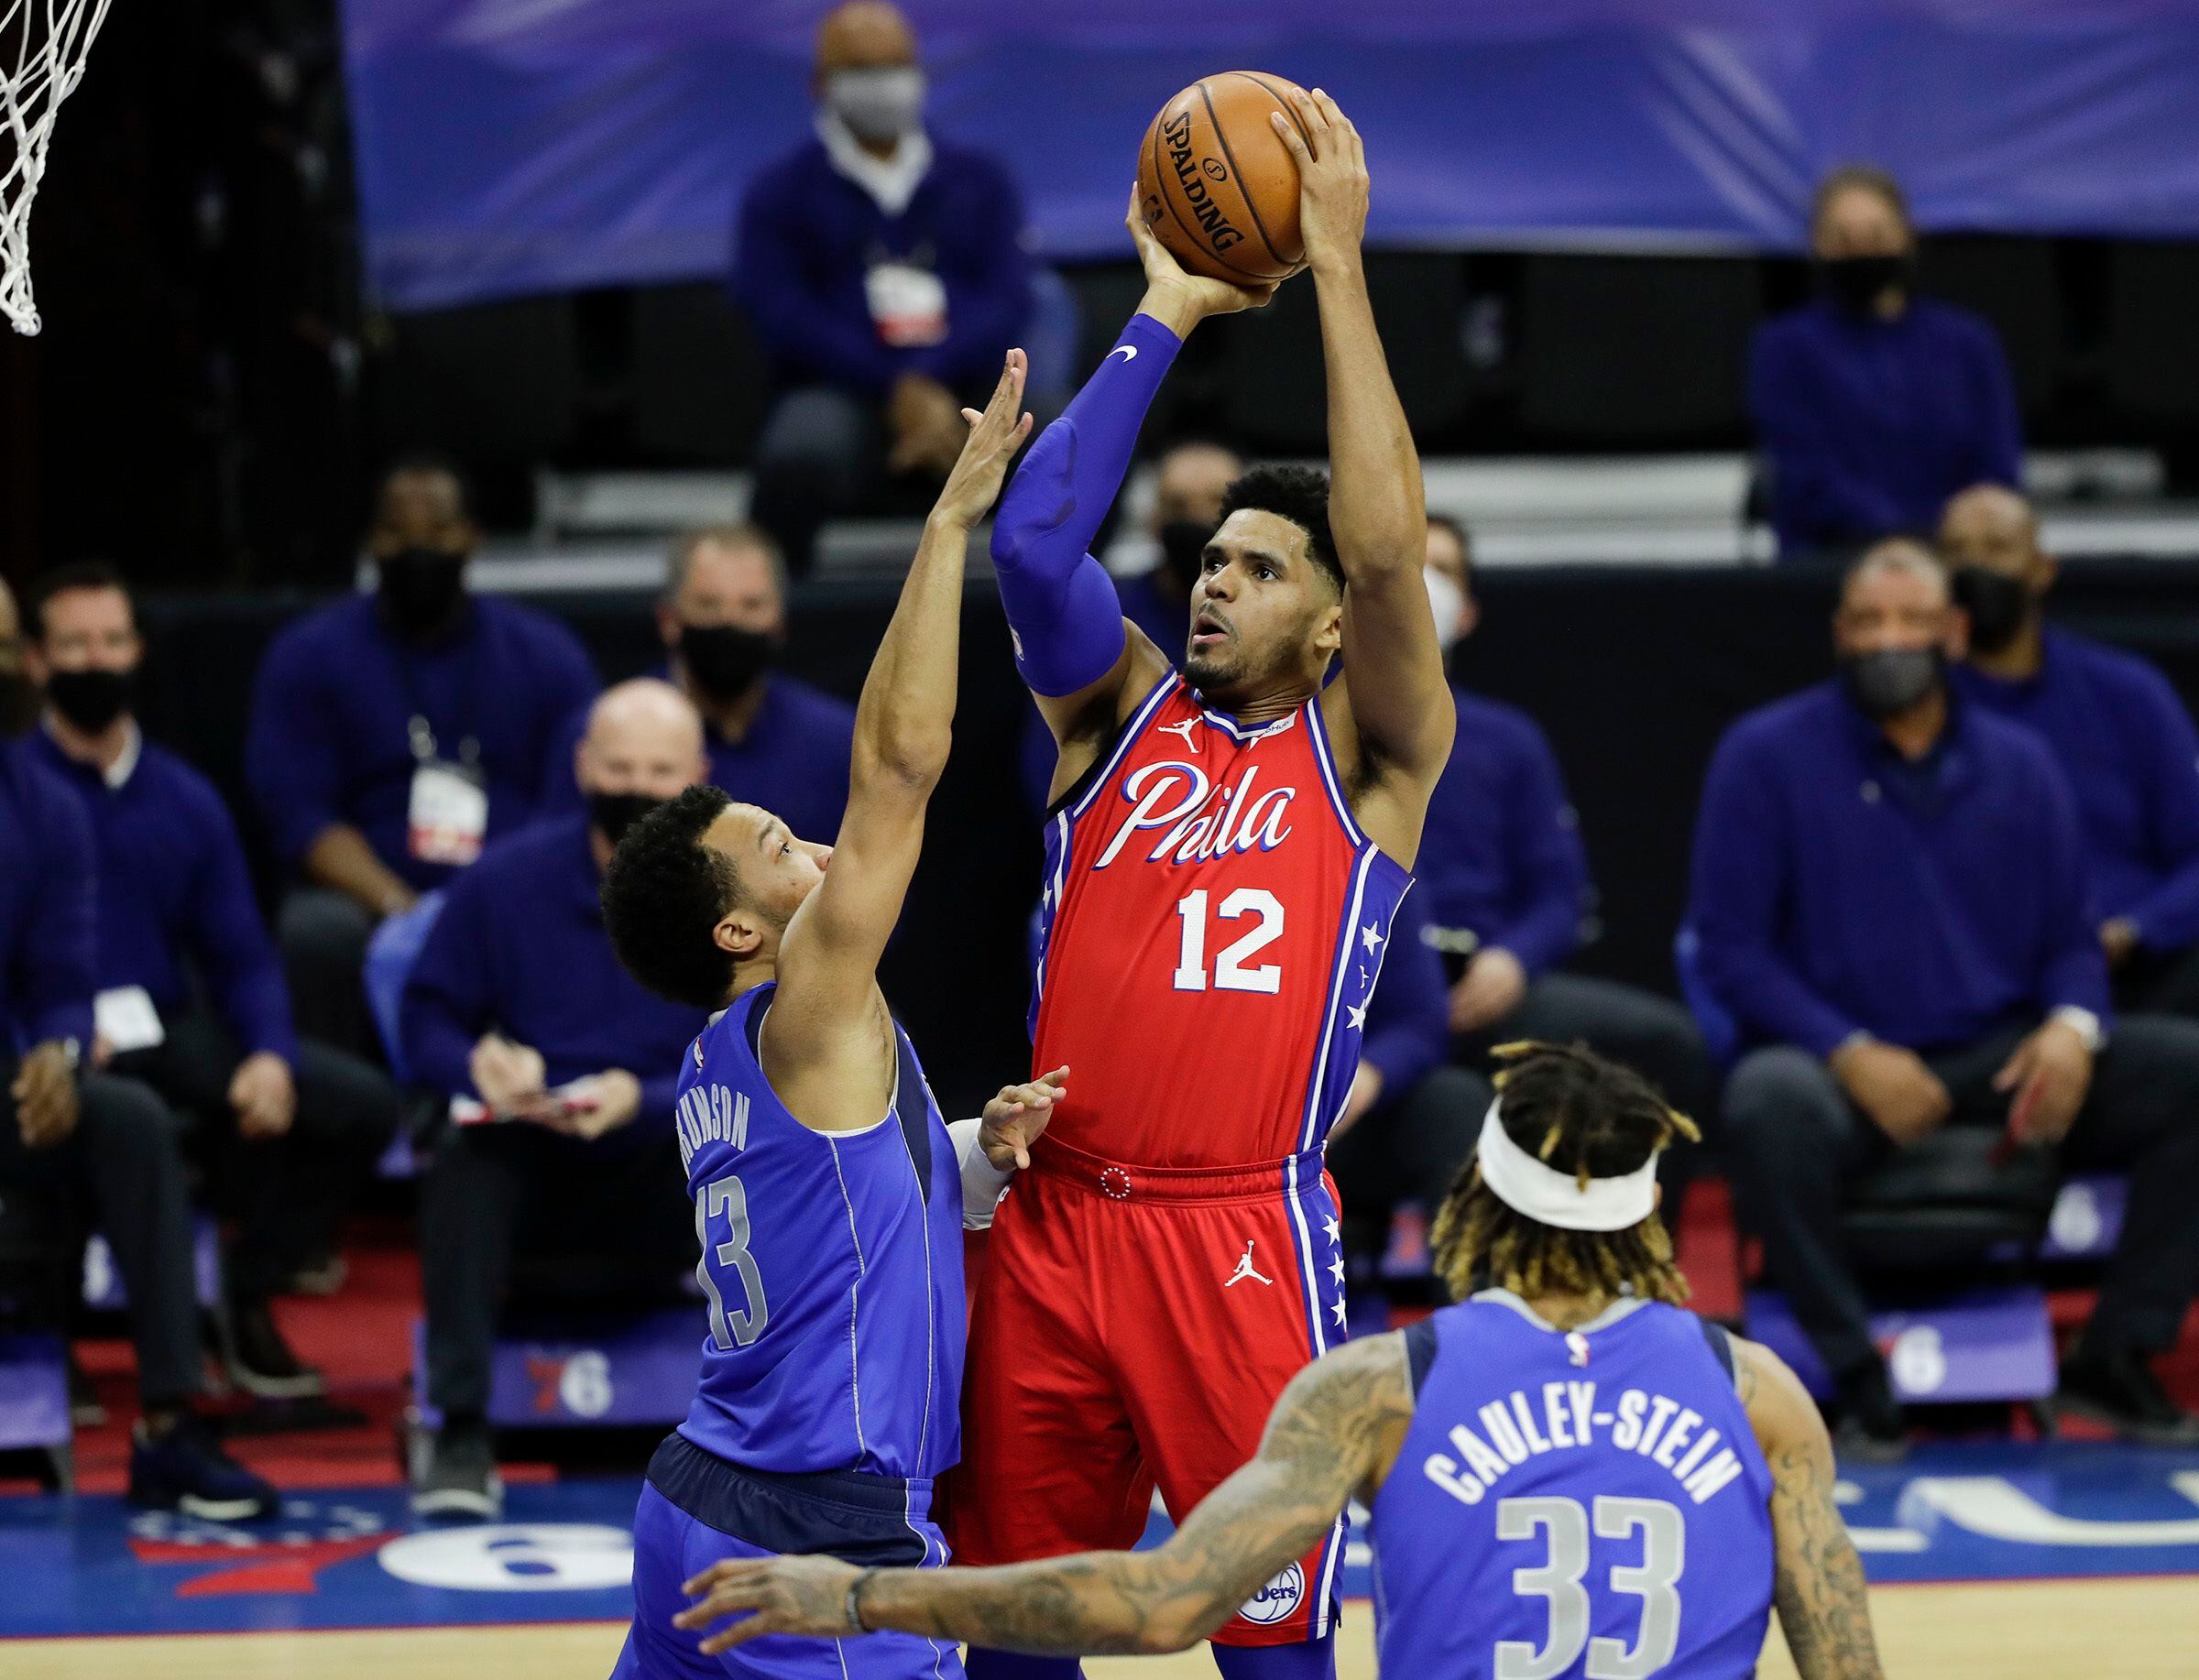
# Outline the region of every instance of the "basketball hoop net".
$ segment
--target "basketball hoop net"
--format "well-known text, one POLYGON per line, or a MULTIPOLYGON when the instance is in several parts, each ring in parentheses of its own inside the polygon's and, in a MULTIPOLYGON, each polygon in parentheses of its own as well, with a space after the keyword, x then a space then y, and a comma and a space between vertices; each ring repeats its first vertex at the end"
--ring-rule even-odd
POLYGON ((41 323, 33 300, 28 251, 28 224, 34 199, 44 172, 48 146, 59 107, 80 81, 90 47, 106 14, 110 0, 0 0, 0 311, 20 333, 36 335, 41 323))

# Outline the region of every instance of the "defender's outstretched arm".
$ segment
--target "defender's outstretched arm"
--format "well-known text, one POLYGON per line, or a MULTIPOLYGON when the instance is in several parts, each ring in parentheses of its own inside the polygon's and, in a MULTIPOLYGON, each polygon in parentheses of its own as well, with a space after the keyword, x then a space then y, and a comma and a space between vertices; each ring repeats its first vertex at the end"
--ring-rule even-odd
POLYGON ((707 1655, 771 1632, 833 1636, 890 1629, 1040 1654, 1162 1653, 1184 1649, 1227 1621, 1261 1585, 1316 1545, 1354 1493, 1380 1484, 1412 1417, 1412 1400, 1402 1336, 1386 1335, 1350 1342, 1301 1371, 1277 1401, 1257 1456, 1217 1489, 1163 1546, 1149 1553, 1094 1553, 1034 1564, 987 1568, 860 1570, 820 1557, 723 1562, 684 1585, 699 1601, 673 1620, 682 1629, 702 1629, 732 1611, 755 1611, 701 1643, 707 1655))
POLYGON ((1368 209, 1369 181, 1361 136, 1333 100, 1318 90, 1292 96, 1305 136, 1279 112, 1271 120, 1301 171, 1301 226, 1319 305, 1327 387, 1331 528, 1348 585, 1342 628, 1342 653, 1353 723, 1369 747, 1414 780, 1430 786, 1448 758, 1457 719, 1446 690, 1440 650, 1425 585, 1425 495, 1417 454, 1383 352, 1369 300, 1361 248, 1368 209))
POLYGON ((1775 1480, 1771 1509, 1776 1555, 1774 1595, 1780 1625, 1801 1680, 1882 1680, 1860 1560, 1833 1498, 1837 1474, 1830 1439, 1815 1405, 1790 1369, 1767 1348, 1735 1338, 1738 1389, 1775 1480))
MULTIPOLYGON (((965 409, 972 431, 936 503, 858 702, 847 812, 826 875, 787 925, 778 961, 779 991, 765 1029, 773 1057, 807 1063, 826 1040, 873 1027, 876 965, 899 915, 921 845, 924 810, 948 756, 956 703, 962 590, 968 535, 998 494, 1008 463, 1032 426, 1021 409, 1026 365, 1023 351, 1012 350, 983 415, 965 409)), ((787 837, 767 830, 767 845, 787 837)))
POLYGON ((1147 410, 1185 338, 1207 316, 1258 306, 1274 294, 1272 285, 1249 290, 1186 273, 1143 226, 1133 191, 1128 221, 1149 282, 1137 311, 1082 390, 1035 442, 1012 479, 995 523, 990 549, 1003 606, 1014 637, 1018 669, 1059 742, 1093 728, 1102 735, 1113 727, 1115 703, 1127 688, 1138 698, 1167 670, 1168 659, 1123 619, 1112 581, 1088 551, 1121 486, 1147 410))

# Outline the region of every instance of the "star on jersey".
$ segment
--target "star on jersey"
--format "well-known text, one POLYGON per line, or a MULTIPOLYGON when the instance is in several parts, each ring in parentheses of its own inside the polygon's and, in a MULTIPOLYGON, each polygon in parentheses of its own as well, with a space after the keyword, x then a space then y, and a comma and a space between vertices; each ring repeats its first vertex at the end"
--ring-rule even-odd
POLYGON ((1380 933, 1376 923, 1371 922, 1361 929, 1361 937, 1366 952, 1370 955, 1373 955, 1381 945, 1386 942, 1384 936, 1380 933))
POLYGON ((1363 1001, 1360 1004, 1347 1007, 1348 1030, 1363 1032, 1368 1004, 1363 1001))
POLYGON ((1340 1246, 1340 1223, 1331 1216, 1323 1222, 1324 1234, 1330 1242, 1340 1246))
POLYGON ((1340 1326, 1344 1325, 1346 1318, 1346 1304, 1340 1300, 1331 1304, 1331 1312, 1336 1325, 1340 1326))
POLYGON ((1336 1283, 1340 1286, 1346 1282, 1346 1265, 1340 1255, 1330 1263, 1329 1271, 1336 1283))

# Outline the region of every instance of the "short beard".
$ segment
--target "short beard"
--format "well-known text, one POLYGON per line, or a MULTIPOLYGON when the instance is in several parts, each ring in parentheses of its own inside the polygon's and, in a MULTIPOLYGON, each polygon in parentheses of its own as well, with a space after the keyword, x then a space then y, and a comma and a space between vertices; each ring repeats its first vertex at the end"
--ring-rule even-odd
POLYGON ((1228 690, 1243 680, 1246 674, 1243 660, 1220 660, 1200 652, 1187 652, 1183 668, 1184 675, 1193 688, 1210 693, 1228 690))

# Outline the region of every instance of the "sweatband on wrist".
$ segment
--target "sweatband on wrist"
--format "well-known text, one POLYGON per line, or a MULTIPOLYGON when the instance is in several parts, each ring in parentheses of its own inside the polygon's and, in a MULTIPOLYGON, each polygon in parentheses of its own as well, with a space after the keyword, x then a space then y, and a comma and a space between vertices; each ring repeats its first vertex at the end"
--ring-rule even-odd
POLYGON ((993 1166, 979 1143, 982 1118, 968 1118, 948 1123, 947 1129, 956 1150, 962 1188, 962 1221, 965 1230, 987 1230, 992 1222, 1002 1195, 1014 1174, 1014 1169, 1002 1170, 993 1166))

